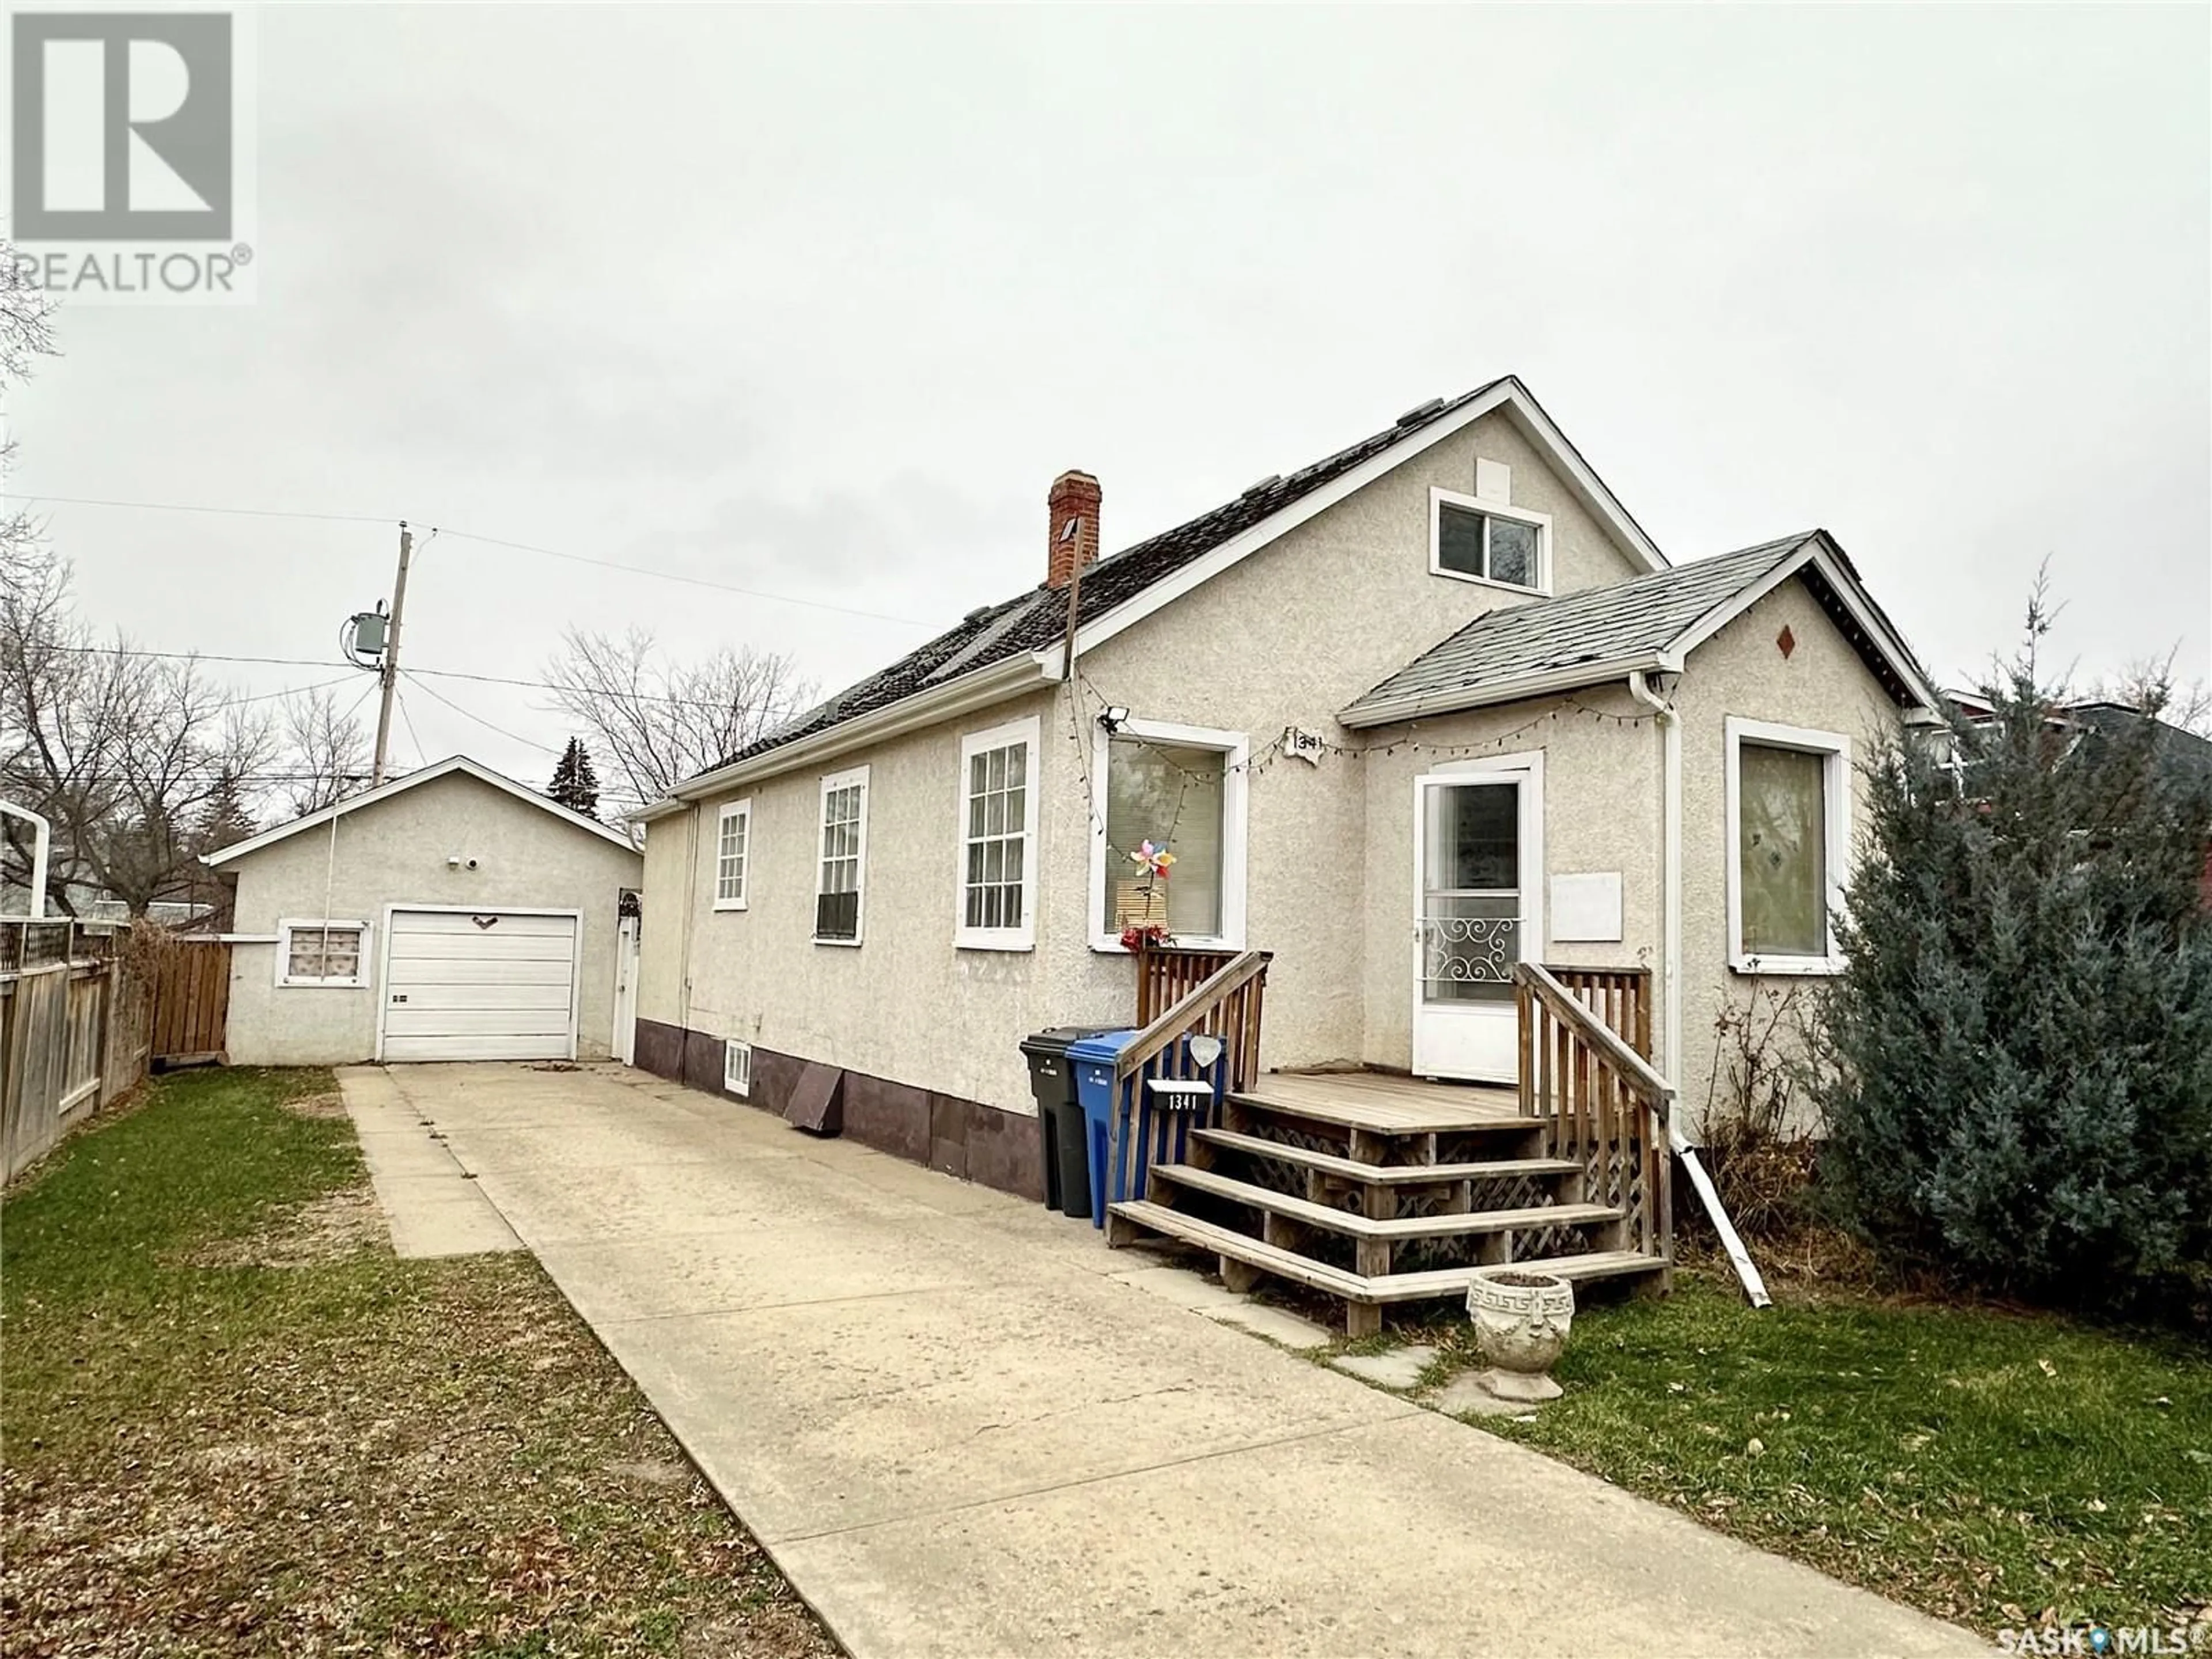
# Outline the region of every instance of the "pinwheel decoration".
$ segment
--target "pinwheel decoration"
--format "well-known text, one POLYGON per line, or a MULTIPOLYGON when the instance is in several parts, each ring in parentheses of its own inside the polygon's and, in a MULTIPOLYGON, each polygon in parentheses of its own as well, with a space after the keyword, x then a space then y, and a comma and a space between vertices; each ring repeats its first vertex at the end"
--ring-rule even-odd
POLYGON ((1176 862, 1175 855, 1147 839, 1137 848, 1127 854, 1131 860, 1142 867, 1151 878, 1160 878, 1168 877, 1170 866, 1176 862))

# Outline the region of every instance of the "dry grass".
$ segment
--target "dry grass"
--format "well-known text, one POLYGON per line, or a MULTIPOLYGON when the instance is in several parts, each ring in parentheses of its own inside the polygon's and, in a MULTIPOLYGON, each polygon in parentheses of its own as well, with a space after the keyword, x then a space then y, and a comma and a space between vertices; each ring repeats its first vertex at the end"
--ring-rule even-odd
POLYGON ((327 1076, 202 1072, 159 1085, 151 1108, 76 1142, 43 1182, 0 1210, 6 1243, 1 1618, 9 1652, 40 1655, 740 1655, 811 1659, 836 1650, 532 1261, 514 1255, 405 1263, 391 1255, 347 1126, 328 1117, 327 1076))

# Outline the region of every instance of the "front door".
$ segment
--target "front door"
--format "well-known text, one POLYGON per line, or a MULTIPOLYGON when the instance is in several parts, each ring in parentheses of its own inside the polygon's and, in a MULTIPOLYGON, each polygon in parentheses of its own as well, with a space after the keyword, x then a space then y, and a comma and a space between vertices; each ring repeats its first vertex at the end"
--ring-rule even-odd
POLYGON ((1419 1076, 1516 1082, 1519 1042, 1512 967, 1525 956, 1540 951, 1540 775, 1531 769, 1432 774, 1416 780, 1414 860, 1417 873, 1416 957, 1412 1070, 1419 1076))

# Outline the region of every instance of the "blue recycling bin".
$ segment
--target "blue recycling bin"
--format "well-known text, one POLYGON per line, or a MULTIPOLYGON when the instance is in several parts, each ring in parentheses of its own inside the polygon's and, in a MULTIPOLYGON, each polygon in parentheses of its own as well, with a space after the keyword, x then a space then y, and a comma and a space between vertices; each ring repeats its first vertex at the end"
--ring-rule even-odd
POLYGON ((1075 1073, 1077 1091, 1088 1137, 1090 1193, 1093 1227, 1103 1229, 1110 1184, 1114 1201, 1125 1197, 1111 1159, 1115 1140, 1115 1120, 1121 1115, 1116 1097, 1115 1063, 1121 1050, 1139 1035, 1136 1030, 1110 1030, 1069 1043, 1066 1052, 1075 1073))
POLYGON ((1188 1127, 1210 1121, 1226 1079, 1225 1054, 1201 1068, 1188 1053, 1188 1037, 1178 1067, 1184 1079, 1161 1080, 1158 1090, 1148 1086, 1154 1080, 1140 1073, 1115 1087, 1115 1067, 1120 1054, 1139 1033, 1124 1029, 1070 1042, 1066 1051, 1073 1071, 1088 1138, 1090 1189, 1094 1227, 1103 1228, 1108 1203, 1146 1196, 1147 1171, 1152 1162, 1181 1162, 1186 1153, 1188 1127))

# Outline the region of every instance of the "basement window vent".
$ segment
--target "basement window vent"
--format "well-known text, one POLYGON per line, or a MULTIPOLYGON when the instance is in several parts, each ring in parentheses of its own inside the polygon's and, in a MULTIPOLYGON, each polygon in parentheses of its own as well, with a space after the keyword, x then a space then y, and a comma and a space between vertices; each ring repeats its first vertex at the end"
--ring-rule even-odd
POLYGON ((724 1081, 725 1091, 742 1097, 749 1097, 752 1066, 752 1052, 750 1045, 734 1039, 726 1041, 724 1081))

